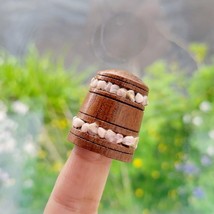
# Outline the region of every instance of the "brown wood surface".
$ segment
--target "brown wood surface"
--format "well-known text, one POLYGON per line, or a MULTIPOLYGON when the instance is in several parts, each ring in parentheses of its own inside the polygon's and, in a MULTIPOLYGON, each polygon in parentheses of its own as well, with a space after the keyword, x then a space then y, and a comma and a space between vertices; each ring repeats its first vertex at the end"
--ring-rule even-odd
POLYGON ((107 70, 99 71, 98 74, 99 75, 110 77, 114 79, 117 79, 121 81, 126 82, 133 85, 134 86, 138 87, 148 92, 149 90, 148 86, 145 85, 145 83, 143 83, 141 79, 135 76, 129 72, 124 70, 112 69, 111 70, 107 70))
POLYGON ((117 101, 120 102, 125 103, 123 104, 129 105, 142 111, 144 111, 144 107, 143 105, 132 101, 127 98, 119 96, 118 95, 113 93, 109 93, 108 91, 101 90, 96 88, 92 88, 91 87, 90 92, 98 94, 102 96, 104 96, 117 101))
POLYGON ((145 107, 143 105, 132 101, 127 98, 121 97, 123 96, 117 96, 119 95, 112 93, 107 92, 109 91, 105 91, 100 89, 94 88, 90 88, 90 92, 96 93, 101 95, 104 96, 105 96, 118 101, 121 102, 122 102, 128 105, 132 106, 141 110, 142 110, 143 112, 145 107))
MULTIPOLYGON (((124 98, 112 93, 101 90, 91 88, 85 99, 81 108, 77 116, 86 122, 91 123, 95 122, 101 127, 112 130, 116 133, 120 133, 124 136, 130 136, 137 137, 140 129, 145 107, 140 104, 133 102, 128 99, 124 98)), ((131 161, 135 149, 131 147, 126 146, 109 142, 106 140, 101 138, 97 135, 91 135, 87 133, 83 133, 80 129, 72 128, 69 133, 68 140, 79 146, 84 148, 101 154, 110 158, 127 162, 131 161)), ((111 82, 120 86, 127 89, 133 90, 143 95, 148 95, 148 88, 140 79, 129 73, 125 71, 115 70, 104 71, 98 72, 96 78, 111 82)))
MULTIPOLYGON (((125 129, 127 129, 134 132, 139 132, 143 115, 143 111, 127 104, 106 96, 101 95, 97 93, 93 93, 89 92, 80 110, 83 113, 99 119, 100 120, 107 122, 113 125, 119 126, 125 129)), ((110 94, 107 91, 108 95, 110 94)))
POLYGON ((109 148, 116 151, 128 154, 133 154, 133 153, 135 149, 132 147, 130 147, 119 144, 109 142, 105 139, 100 138, 98 135, 93 135, 86 133, 82 132, 80 129, 72 128, 70 132, 74 134, 75 135, 81 136, 83 138, 96 144, 101 145, 104 147, 109 148))
MULTIPOLYGON (((100 154, 113 159, 122 161, 126 162, 130 162, 132 160, 133 154, 124 153, 120 151, 114 150, 108 147, 106 147, 101 144, 97 144, 92 141, 89 140, 89 136, 86 138, 83 137, 82 133, 79 135, 75 135, 74 133, 70 132, 68 136, 68 140, 72 142, 76 145, 89 150, 100 154)), ((93 140, 95 139, 90 139, 93 140)), ((107 143, 109 143, 108 141, 107 143)))
POLYGON ((136 137, 138 136, 138 132, 134 132, 118 126, 116 125, 111 124, 102 120, 96 118, 85 114, 80 112, 77 115, 79 118, 88 123, 92 123, 96 122, 98 126, 103 128, 107 130, 110 129, 116 133, 119 133, 123 135, 124 136, 131 136, 136 137))
MULTIPOLYGON (((99 80, 103 80, 107 82, 110 82, 117 85, 121 88, 126 88, 124 89, 132 90, 136 93, 141 93, 143 95, 148 95, 148 91, 147 91, 144 89, 143 89, 131 84, 132 83, 128 82, 130 83, 122 81, 121 80, 112 78, 107 76, 98 75, 95 77, 99 80)), ((138 105, 140 105, 139 103, 138 105)))

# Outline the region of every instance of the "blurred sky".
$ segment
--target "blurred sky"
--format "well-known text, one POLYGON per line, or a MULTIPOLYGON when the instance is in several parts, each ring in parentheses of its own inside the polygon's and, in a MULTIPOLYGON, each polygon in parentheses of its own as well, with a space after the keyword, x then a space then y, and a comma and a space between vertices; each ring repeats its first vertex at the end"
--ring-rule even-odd
POLYGON ((181 67, 187 70, 193 70, 197 67, 195 62, 187 50, 188 44, 194 42, 206 42, 209 47, 210 53, 214 53, 214 25, 213 21, 214 15, 214 0, 132 0, 133 1, 125 0, 83 0, 79 1, 75 0, 48 0, 44 1, 40 0, 0 0, 0 49, 5 49, 9 52, 15 55, 22 56, 26 51, 30 44, 35 44, 41 53, 50 52, 55 56, 65 56, 66 64, 69 65, 74 61, 78 59, 82 68, 93 65, 95 65, 103 69, 111 67, 130 69, 136 72, 140 71, 153 62, 158 59, 166 59, 169 61, 177 61, 181 67))

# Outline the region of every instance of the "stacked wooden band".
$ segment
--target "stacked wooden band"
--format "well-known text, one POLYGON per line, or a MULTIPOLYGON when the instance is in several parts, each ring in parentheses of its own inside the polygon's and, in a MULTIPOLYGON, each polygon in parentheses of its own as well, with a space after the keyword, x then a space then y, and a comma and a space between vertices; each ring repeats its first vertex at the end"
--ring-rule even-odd
MULTIPOLYGON (((143 117, 144 110, 144 106, 128 99, 124 98, 112 93, 94 88, 90 88, 90 90, 86 97, 84 102, 77 116, 84 121, 88 123, 92 123, 96 122, 99 126, 107 130, 110 129, 116 133, 120 133, 124 136, 130 136, 137 137, 138 135, 143 117)), ((68 140, 79 146, 89 150, 103 155, 110 158, 127 162, 131 161, 135 150, 133 147, 129 147, 121 144, 116 144, 108 142, 106 139, 103 139, 98 136, 85 133, 81 132, 81 130, 74 128, 72 128, 69 133, 68 140)), ((148 95, 148 88, 140 79, 126 71, 118 70, 107 70, 98 72, 95 78, 109 82, 116 84, 121 88, 132 90, 136 93, 139 93, 143 95, 148 95)))

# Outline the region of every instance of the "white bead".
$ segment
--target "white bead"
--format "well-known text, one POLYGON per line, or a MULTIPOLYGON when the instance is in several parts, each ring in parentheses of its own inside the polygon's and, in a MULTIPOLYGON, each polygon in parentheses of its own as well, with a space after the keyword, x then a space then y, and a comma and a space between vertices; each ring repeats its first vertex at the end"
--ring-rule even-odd
POLYGON ((104 138, 106 133, 106 130, 104 128, 100 127, 98 127, 98 134, 100 138, 104 138))
POLYGON ((96 88, 98 81, 97 79, 93 78, 92 79, 90 85, 92 88, 96 88))
POLYGON ((128 90, 126 94, 127 98, 128 98, 132 101, 135 102, 135 94, 133 90, 128 90))
POLYGON ((105 138, 106 140, 112 143, 113 142, 115 142, 116 133, 109 129, 109 130, 106 131, 105 138))
POLYGON ((118 133, 117 135, 116 133, 116 143, 119 144, 117 143, 122 143, 123 139, 123 135, 118 133))
POLYGON ((140 104, 141 103, 145 100, 144 99, 143 95, 142 95, 139 93, 137 93, 135 97, 136 102, 140 104))
POLYGON ((127 136, 123 138, 122 144, 129 146, 134 146, 135 140, 136 139, 132 136, 127 136))
POLYGON ((148 97, 146 96, 142 97, 144 98, 143 100, 143 104, 142 102, 143 106, 144 106, 148 105, 148 97))
POLYGON ((110 91, 110 89, 112 85, 112 83, 110 82, 108 82, 105 88, 105 91, 110 91))
POLYGON ((98 81, 97 85, 97 89, 99 89, 104 90, 107 84, 105 81, 99 80, 101 81, 98 81))
POLYGON ((98 131, 98 125, 95 123, 91 123, 90 125, 89 123, 88 129, 88 133, 94 135, 96 135, 98 131))
POLYGON ((120 96, 124 97, 125 99, 127 91, 125 88, 121 88, 117 90, 117 95, 120 96))
POLYGON ((84 121, 79 118, 75 116, 73 119, 73 127, 78 128, 80 128, 84 123, 84 121))
POLYGON ((115 93, 116 95, 118 88, 119 90, 119 86, 115 84, 113 84, 110 89, 110 93, 115 93))
POLYGON ((138 145, 139 139, 139 137, 135 137, 134 140, 135 138, 134 145, 135 150, 136 149, 138 145))
POLYGON ((81 128, 82 133, 83 132, 87 132, 89 128, 89 124, 88 123, 84 123, 81 128))

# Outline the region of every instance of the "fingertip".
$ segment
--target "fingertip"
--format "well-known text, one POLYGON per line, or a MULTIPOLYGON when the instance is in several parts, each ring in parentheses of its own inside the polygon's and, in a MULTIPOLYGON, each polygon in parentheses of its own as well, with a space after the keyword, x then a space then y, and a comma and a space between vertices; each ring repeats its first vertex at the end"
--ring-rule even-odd
POLYGON ((106 157, 94 152, 75 146, 70 155, 58 178, 48 203, 46 207, 46 214, 61 213, 97 213, 97 210, 108 175, 111 164, 112 159, 106 157))

